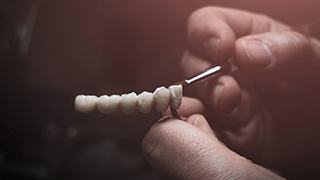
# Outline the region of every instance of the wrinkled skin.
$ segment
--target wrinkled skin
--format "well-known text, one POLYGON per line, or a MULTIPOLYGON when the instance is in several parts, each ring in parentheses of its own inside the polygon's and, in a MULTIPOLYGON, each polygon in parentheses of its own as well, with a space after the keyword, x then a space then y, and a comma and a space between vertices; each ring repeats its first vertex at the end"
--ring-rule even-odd
POLYGON ((194 12, 191 16, 188 23, 188 31, 189 47, 184 54, 181 63, 182 71, 189 77, 215 64, 231 61, 235 67, 231 74, 222 76, 216 81, 209 81, 193 87, 193 96, 201 100, 185 98, 179 112, 185 117, 185 121, 170 119, 163 120, 153 126, 148 133, 143 143, 143 149, 149 162, 163 177, 175 179, 228 179, 232 178, 251 179, 259 179, 282 178, 266 168, 272 168, 284 176, 305 177, 309 174, 316 175, 316 163, 319 156, 320 145, 318 140, 319 134, 320 72, 320 45, 319 41, 305 34, 303 35, 293 28, 263 15, 237 10, 213 7, 207 7, 194 12), (205 114, 207 119, 203 116, 194 114, 205 114), (247 161, 243 156, 255 162, 247 161), (264 168, 256 164, 261 164, 264 168))

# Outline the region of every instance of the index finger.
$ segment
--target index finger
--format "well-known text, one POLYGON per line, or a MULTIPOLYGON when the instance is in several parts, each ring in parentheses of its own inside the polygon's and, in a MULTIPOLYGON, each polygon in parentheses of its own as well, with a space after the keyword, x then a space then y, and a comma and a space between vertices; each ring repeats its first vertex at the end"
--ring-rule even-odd
POLYGON ((262 32, 275 31, 281 29, 288 29, 290 28, 264 15, 250 13, 245 11, 216 7, 206 7, 196 11, 190 16, 188 24, 188 30, 189 50, 201 57, 208 60, 214 64, 223 62, 230 58, 233 55, 235 42, 237 38, 251 34, 264 33, 262 32))

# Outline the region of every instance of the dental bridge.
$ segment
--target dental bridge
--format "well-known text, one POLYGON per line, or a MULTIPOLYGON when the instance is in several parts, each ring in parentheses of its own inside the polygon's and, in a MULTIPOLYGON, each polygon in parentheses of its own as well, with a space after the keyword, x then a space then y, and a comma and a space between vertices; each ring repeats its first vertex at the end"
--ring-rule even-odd
POLYGON ((165 112, 169 106, 172 116, 175 118, 181 119, 181 118, 177 111, 181 105, 183 94, 183 90, 189 86, 209 79, 211 80, 215 80, 223 74, 229 73, 231 69, 231 65, 228 61, 225 64, 212 67, 190 78, 183 81, 178 82, 168 88, 163 86, 157 88, 153 93, 145 91, 138 95, 134 92, 128 94, 116 95, 110 95, 112 96, 104 95, 98 97, 94 95, 80 95, 76 96, 74 104, 75 106, 75 110, 84 113, 88 113, 92 112, 97 111, 104 114, 120 113, 129 114, 140 112, 145 114, 150 113, 153 109, 161 113, 165 112))

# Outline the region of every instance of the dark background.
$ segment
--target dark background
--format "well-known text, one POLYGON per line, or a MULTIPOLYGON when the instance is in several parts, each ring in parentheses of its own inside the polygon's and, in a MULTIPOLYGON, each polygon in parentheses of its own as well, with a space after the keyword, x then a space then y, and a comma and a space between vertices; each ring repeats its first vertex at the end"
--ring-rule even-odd
MULTIPOLYGON (((0 5, 0 37, 1 87, 0 156, 0 179, 7 179, 124 179, 158 179, 143 158, 140 149, 140 143, 149 126, 157 119, 158 114, 126 116, 84 115, 73 111, 73 100, 76 94, 119 94, 133 91, 152 90, 157 86, 174 82, 181 79, 177 64, 186 45, 185 29, 188 16, 196 9, 208 5, 215 5, 238 8, 266 14, 274 18, 292 25, 297 25, 320 17, 320 2, 316 0, 222 0, 121 0, 1 0, 0 5)), ((286 176, 297 177, 293 171, 286 176)))

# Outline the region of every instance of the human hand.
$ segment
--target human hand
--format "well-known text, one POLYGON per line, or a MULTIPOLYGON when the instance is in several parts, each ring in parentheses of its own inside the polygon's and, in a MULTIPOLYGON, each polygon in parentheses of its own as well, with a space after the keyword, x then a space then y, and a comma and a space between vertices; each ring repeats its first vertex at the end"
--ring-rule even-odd
MULTIPOLYGON (((256 161, 281 170, 291 167, 293 162, 304 164, 309 157, 311 161, 315 156, 314 149, 320 149, 316 139, 319 135, 319 114, 317 106, 320 102, 319 90, 320 78, 316 78, 320 75, 320 48, 319 41, 296 32, 290 27, 265 16, 237 10, 212 7, 208 7, 197 11, 191 16, 188 26, 188 32, 190 43, 190 47, 180 63, 187 77, 218 63, 222 63, 231 58, 238 69, 230 75, 220 77, 216 82, 208 82, 195 86, 195 96, 201 98, 206 104, 209 119, 214 122, 215 127, 218 131, 221 139, 231 148, 237 152, 256 161), (215 114, 215 118, 210 118, 211 114, 215 114)), ((295 164, 295 170, 302 171, 295 164)))
POLYGON ((190 116, 183 121, 176 119, 163 119, 157 123, 150 129, 143 142, 144 155, 152 166, 159 174, 164 179, 200 180, 213 179, 283 179, 283 178, 235 153, 229 149, 222 143, 217 138, 204 116, 196 114, 190 115, 189 113, 202 112, 204 107, 201 102, 193 99, 185 98, 182 107, 179 109, 182 116, 190 116))
POLYGON ((294 31, 291 27, 271 19, 265 16, 236 10, 212 7, 208 7, 197 11, 191 16, 188 26, 188 37, 191 45, 184 55, 181 64, 186 76, 191 76, 215 64, 222 63, 230 59, 239 68, 231 74, 220 77, 216 82, 210 81, 197 85, 194 89, 194 95, 202 100, 206 105, 206 113, 215 130, 215 134, 230 148, 238 153, 264 165, 274 168, 285 174, 313 172, 320 147, 316 139, 319 134, 319 114, 317 105, 320 101, 319 90, 320 77, 318 78, 320 67, 319 59, 320 55, 320 46, 318 41, 294 31))

